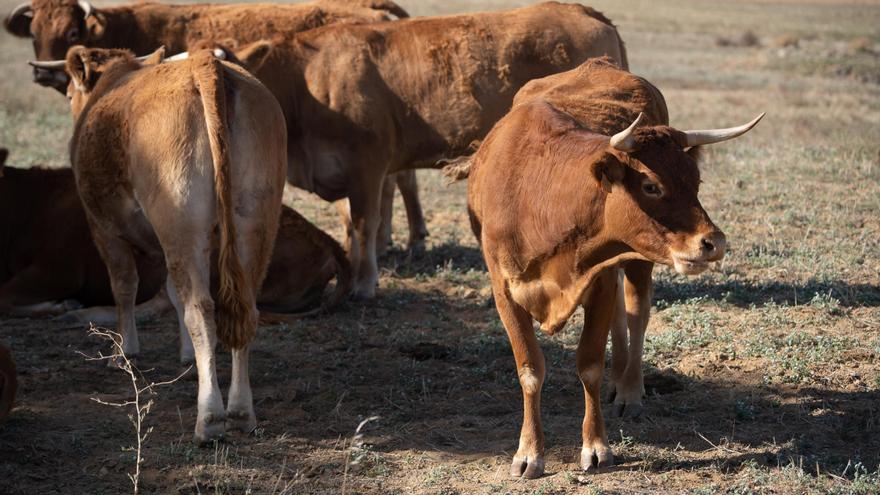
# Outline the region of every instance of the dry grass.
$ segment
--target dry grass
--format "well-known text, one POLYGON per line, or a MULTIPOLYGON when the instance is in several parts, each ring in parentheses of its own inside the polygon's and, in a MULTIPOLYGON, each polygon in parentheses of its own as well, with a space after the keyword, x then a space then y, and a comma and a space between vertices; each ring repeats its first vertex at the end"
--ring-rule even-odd
MULTIPOLYGON (((733 125, 764 111, 768 117, 747 137, 713 147, 704 164, 703 203, 733 245, 729 256, 716 270, 692 280, 658 269, 654 316, 648 331, 646 419, 607 424, 620 467, 588 478, 576 472, 582 402, 573 359, 580 313, 559 337, 541 338, 551 369, 543 400, 548 443, 548 477, 530 482, 507 479, 507 463, 516 446, 521 404, 508 343, 488 296, 488 278, 466 220, 463 185, 445 188, 438 173, 419 174, 431 235, 426 256, 412 259, 398 250, 382 261, 380 299, 366 305, 349 304, 331 316, 288 327, 264 327, 255 348, 252 373, 259 426, 256 434, 203 450, 187 443, 195 415, 194 381, 169 385, 150 414, 157 425, 145 448, 142 486, 144 493, 339 493, 344 485, 350 493, 803 493, 877 493, 880 485, 880 275, 880 64, 877 54, 880 7, 871 2, 751 2, 604 0, 592 3, 615 20, 627 42, 633 71, 650 79, 666 94, 673 125, 686 128, 733 125), (350 437, 363 418, 381 416, 364 430, 352 469, 350 437), (736 39, 750 30, 761 46, 717 47, 716 38, 736 39), (773 44, 784 35, 798 39, 797 46, 773 44)), ((117 374, 83 363, 73 349, 93 354, 104 344, 88 338, 83 328, 65 328, 48 321, 6 320, 0 337, 12 346, 22 374, 21 400, 0 438, 0 492, 43 493, 63 485, 82 492, 109 493, 126 491, 130 435, 126 419, 87 400, 97 391, 126 399, 126 386, 117 374)), ((29 45, 1 34, 0 145, 10 147, 12 164, 63 163, 69 122, 62 96, 29 85, 29 45)), ((160 320, 143 326, 142 361, 170 378, 176 375, 176 324, 160 320)), ((401 1, 414 15, 508 7, 525 1, 401 1)), ((295 206, 338 236, 333 208, 302 194, 295 206)), ((405 242, 403 208, 397 211, 395 241, 405 242)), ((227 360, 221 359, 221 381, 228 382, 227 360)))

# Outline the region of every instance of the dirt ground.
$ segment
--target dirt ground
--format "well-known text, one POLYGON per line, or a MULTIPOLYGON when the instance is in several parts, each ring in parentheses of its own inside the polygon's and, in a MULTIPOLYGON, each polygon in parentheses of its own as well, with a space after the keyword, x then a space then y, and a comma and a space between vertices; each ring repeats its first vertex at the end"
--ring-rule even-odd
MULTIPOLYGON (((406 236, 403 208, 396 208, 395 249, 381 261, 380 297, 368 303, 346 303, 331 314, 290 325, 262 327, 253 350, 251 376, 259 425, 254 433, 200 449, 190 442, 195 416, 196 382, 190 377, 158 388, 144 425, 152 429, 144 443, 142 493, 398 493, 439 494, 696 493, 880 493, 880 31, 880 6, 875 2, 752 2, 605 0, 592 3, 617 23, 629 49, 631 69, 655 83, 667 97, 672 124, 683 129, 740 124, 763 110, 768 116, 751 134, 711 148, 703 164, 702 203, 733 245, 725 261, 700 277, 686 279, 663 267, 656 271, 656 295, 646 343, 646 411, 640 420, 605 418, 618 465, 594 475, 582 475, 577 468, 584 394, 575 373, 574 352, 583 315, 577 313, 564 331, 551 338, 541 336, 549 371, 542 402, 548 450, 547 476, 531 481, 508 478, 507 469, 518 440, 522 401, 509 345, 489 295, 488 276, 466 219, 464 184, 446 187, 436 172, 419 172, 430 236, 426 252, 415 257, 402 249, 406 236)), ((12 348, 20 373, 19 403, 0 433, 0 494, 130 493, 136 435, 127 415, 133 411, 99 404, 132 398, 131 380, 122 372, 85 359, 108 349, 81 326, 66 326, 47 319, 0 319, 0 341, 12 348)), ((10 148, 12 165, 63 164, 70 123, 64 98, 29 83, 30 44, 0 33, 0 145, 10 148)), ((142 322, 140 367, 148 381, 166 381, 178 375, 176 322, 171 318, 142 322)), ((524 1, 400 0, 413 15, 502 8, 529 3, 524 1)), ((293 206, 340 238, 333 208, 307 194, 297 194, 293 206)), ((229 385, 229 357, 219 354, 220 384, 229 385)), ((17 2, 0 0, 7 11, 17 2)))

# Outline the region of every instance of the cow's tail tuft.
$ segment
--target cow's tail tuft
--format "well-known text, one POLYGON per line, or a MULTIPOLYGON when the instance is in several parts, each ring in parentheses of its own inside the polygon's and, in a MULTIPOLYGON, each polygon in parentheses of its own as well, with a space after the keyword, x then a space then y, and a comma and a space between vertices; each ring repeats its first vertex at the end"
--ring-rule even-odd
POLYGON ((213 162, 217 212, 220 235, 218 265, 220 281, 216 305, 216 319, 217 335, 220 342, 229 348, 238 349, 245 347, 255 336, 257 322, 253 292, 248 288, 238 252, 232 200, 230 145, 229 129, 227 119, 227 97, 222 63, 206 50, 197 52, 192 57, 193 76, 201 98, 213 162))
POLYGON ((458 181, 464 180, 468 178, 472 168, 473 160, 473 155, 468 156, 462 156, 452 159, 443 159, 438 161, 437 164, 442 166, 442 172, 446 179, 446 185, 450 185, 458 181))

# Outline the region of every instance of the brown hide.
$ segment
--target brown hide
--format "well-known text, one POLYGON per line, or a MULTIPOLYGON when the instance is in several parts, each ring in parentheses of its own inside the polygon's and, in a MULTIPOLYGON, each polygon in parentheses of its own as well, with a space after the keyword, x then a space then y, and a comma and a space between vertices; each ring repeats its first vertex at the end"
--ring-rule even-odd
MULTIPOLYGON (((327 0, 297 4, 204 4, 172 5, 146 2, 95 9, 94 14, 87 19, 75 0, 32 0, 31 21, 25 16, 7 17, 5 24, 8 31, 17 36, 33 37, 36 60, 59 60, 64 58, 69 48, 74 45, 108 48, 127 48, 139 55, 147 54, 164 45, 170 55, 187 51, 194 42, 207 38, 234 45, 297 32, 333 23, 350 23, 373 22, 390 19, 390 14, 406 18, 406 12, 390 0, 376 1, 327 0)), ((40 84, 52 85, 63 91, 66 82, 59 78, 51 78, 52 74, 37 69, 34 76, 40 84)))
POLYGON ((658 89, 646 80, 620 68, 615 61, 607 57, 601 57, 588 60, 574 69, 530 81, 515 96, 513 106, 519 105, 540 98, 572 117, 584 128, 598 134, 612 135, 625 129, 635 120, 640 113, 644 113, 643 126, 668 125, 669 119, 665 99, 658 89))
POLYGON ((512 297, 551 333, 562 326, 578 304, 582 304, 585 290, 601 268, 632 259, 671 264, 673 253, 687 252, 696 240, 718 232, 696 199, 700 176, 694 159, 683 151, 683 134, 665 126, 636 129, 639 150, 629 155, 609 148, 608 137, 588 131, 569 115, 540 98, 518 105, 494 128, 474 157, 469 179, 469 207, 472 224, 490 266, 497 266, 491 276, 503 279, 512 297), (641 189, 645 180, 658 184, 665 193, 664 199, 647 199, 641 189))
MULTIPOLYGON (((90 235, 71 169, 14 168, 6 167, 0 180, 0 275, 0 311, 45 302, 72 299, 85 306, 103 306, 114 304, 106 268, 90 235)), ((337 290, 322 306, 328 307, 340 300, 350 288, 350 269, 339 244, 292 209, 283 206, 276 246, 258 301, 259 307, 280 312, 304 311, 318 306, 329 280, 338 275, 337 290)), ((155 295, 165 282, 165 267, 163 258, 153 259, 138 250, 136 257, 139 280, 137 301, 142 302, 155 295)))
POLYGON ((615 30, 601 15, 583 6, 550 2, 511 11, 413 19, 355 26, 328 26, 299 34, 291 41, 276 40, 247 47, 236 53, 279 100, 286 114, 290 135, 291 154, 295 159, 292 182, 329 200, 339 199, 360 186, 359 177, 379 175, 411 167, 433 166, 436 159, 465 152, 473 141, 481 138, 508 109, 517 90, 530 79, 572 68, 588 57, 606 55, 624 61, 623 46, 615 30))
MULTIPOLYGON (((84 305, 108 305, 113 303, 107 271, 91 238, 86 220, 70 169, 22 169, 6 167, 0 180, 0 285, 0 311, 50 301, 73 299, 84 305)), ((164 261, 140 253, 137 258, 140 277, 137 300, 141 302, 154 295, 164 282, 164 261)))

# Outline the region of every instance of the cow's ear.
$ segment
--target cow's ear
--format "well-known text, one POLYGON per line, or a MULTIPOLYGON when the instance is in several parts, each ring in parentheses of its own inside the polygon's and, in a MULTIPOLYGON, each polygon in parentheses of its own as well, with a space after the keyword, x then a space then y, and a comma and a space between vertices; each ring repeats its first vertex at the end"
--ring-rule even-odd
POLYGON ((90 16, 85 19, 86 28, 89 36, 89 39, 93 41, 102 38, 105 32, 105 28, 107 23, 106 16, 99 12, 93 12, 90 16))
POLYGON ((11 34, 18 37, 29 38, 31 37, 30 25, 33 18, 33 10, 29 7, 19 9, 15 9, 4 21, 4 28, 11 34))
POLYGON ((703 146, 693 146, 686 150, 686 153, 697 163, 699 163, 702 157, 703 153, 703 146))
POLYGON ((593 175, 597 183, 598 187, 608 194, 612 193, 612 183, 621 183, 624 177, 624 165, 613 153, 605 152, 600 155, 598 159, 594 160, 591 166, 593 175))
POLYGON ((166 50, 164 45, 160 47, 141 61, 141 64, 145 66, 150 65, 156 65, 161 63, 165 57, 166 50))
POLYGON ((265 40, 261 40, 248 45, 234 54, 240 60, 246 69, 251 72, 256 72, 263 66, 272 50, 272 42, 265 40))
POLYGON ((94 68, 92 67, 85 47, 80 45, 69 48, 67 55, 65 69, 78 91, 90 91, 94 84, 95 80, 94 68))

